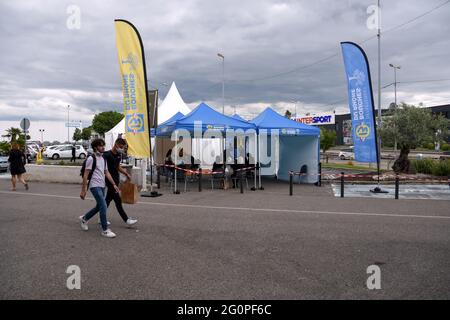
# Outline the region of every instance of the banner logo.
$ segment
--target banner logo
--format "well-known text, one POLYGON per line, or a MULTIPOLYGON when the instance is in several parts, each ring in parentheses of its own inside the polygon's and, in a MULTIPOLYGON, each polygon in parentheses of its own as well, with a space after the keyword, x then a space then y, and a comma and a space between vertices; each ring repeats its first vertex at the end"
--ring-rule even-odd
POLYGON ((367 125, 363 123, 362 123, 355 128, 355 133, 358 138, 363 142, 370 136, 370 127, 367 125))
POLYGON ((136 113, 132 114, 126 115, 126 130, 127 132, 131 132, 134 134, 141 132, 144 132, 145 129, 144 124, 144 115, 142 114, 137 114, 136 113))
POLYGON ((127 59, 121 61, 122 64, 130 64, 133 69, 136 70, 139 64, 139 60, 137 56, 132 53, 128 53, 127 58, 127 59))
POLYGON ((298 135, 300 134, 300 130, 299 129, 283 128, 281 130, 281 134, 284 135, 298 135))

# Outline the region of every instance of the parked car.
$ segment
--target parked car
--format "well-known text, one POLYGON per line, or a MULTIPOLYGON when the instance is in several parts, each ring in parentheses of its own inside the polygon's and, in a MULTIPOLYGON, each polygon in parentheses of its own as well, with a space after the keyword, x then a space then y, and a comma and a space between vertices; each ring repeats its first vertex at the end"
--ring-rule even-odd
POLYGON ((442 160, 450 159, 450 151, 445 151, 440 155, 439 159, 442 160))
POLYGON ((349 147, 351 148, 346 149, 342 149, 339 153, 338 158, 341 160, 354 160, 355 157, 354 152, 353 146, 349 147))
POLYGON ((37 152, 36 149, 32 146, 27 146, 27 154, 26 152, 27 161, 28 163, 32 161, 34 158, 35 160, 37 156, 37 152))
POLYGON ((43 152, 43 156, 46 157, 47 157, 47 155, 49 151, 58 149, 69 146, 72 146, 68 144, 63 144, 65 145, 54 145, 46 147, 45 151, 43 152))
POLYGON ((390 153, 381 153, 381 159, 387 159, 391 160, 395 159, 395 155, 390 153))
POLYGON ((8 160, 8 156, 4 155, 0 155, 0 172, 7 172, 8 170, 9 165, 8 160))
MULTIPOLYGON (((63 147, 53 149, 46 152, 46 157, 54 159, 54 160, 62 158, 71 158, 72 156, 72 147, 73 146, 70 145, 66 146, 61 146, 63 147)), ((86 158, 87 152, 84 148, 84 147, 80 145, 75 145, 76 151, 75 156, 78 158, 82 159, 86 158)))

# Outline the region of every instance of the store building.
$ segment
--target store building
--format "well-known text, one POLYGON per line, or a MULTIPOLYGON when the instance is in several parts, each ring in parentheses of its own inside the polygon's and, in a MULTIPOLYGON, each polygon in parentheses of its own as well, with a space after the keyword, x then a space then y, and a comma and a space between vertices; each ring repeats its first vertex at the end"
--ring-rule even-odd
MULTIPOLYGON (((336 130, 336 145, 352 145, 353 143, 352 139, 351 124, 351 117, 350 113, 346 114, 335 115, 333 111, 328 113, 310 114, 304 116, 300 116, 294 119, 295 120, 307 124, 311 125, 318 126, 327 130, 336 130)), ((430 107, 429 108, 433 114, 440 114, 444 115, 448 119, 450 119, 450 104, 430 107)), ((388 112, 387 108, 382 110, 382 116, 388 112)), ((450 142, 450 135, 447 139, 447 142, 450 142)))

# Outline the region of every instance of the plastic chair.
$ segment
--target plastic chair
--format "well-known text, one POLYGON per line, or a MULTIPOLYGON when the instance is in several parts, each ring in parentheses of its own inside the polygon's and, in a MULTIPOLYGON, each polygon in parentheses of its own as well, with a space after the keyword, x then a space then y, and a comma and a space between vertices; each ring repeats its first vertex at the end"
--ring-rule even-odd
POLYGON ((300 170, 300 175, 299 174, 298 184, 302 183, 301 182, 301 180, 303 176, 301 174, 307 174, 307 165, 303 165, 300 170))

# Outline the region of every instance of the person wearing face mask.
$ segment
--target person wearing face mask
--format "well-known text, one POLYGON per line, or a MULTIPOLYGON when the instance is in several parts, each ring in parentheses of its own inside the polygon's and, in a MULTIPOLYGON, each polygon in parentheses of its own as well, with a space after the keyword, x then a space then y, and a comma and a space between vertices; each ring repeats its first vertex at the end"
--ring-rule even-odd
POLYGON ((107 226, 107 216, 106 218, 107 206, 105 200, 105 177, 110 184, 113 191, 119 195, 119 189, 108 170, 108 166, 102 155, 105 150, 105 143, 103 139, 95 139, 91 144, 94 154, 90 156, 86 159, 85 168, 83 174, 83 182, 80 197, 83 201, 85 199, 88 187, 94 197, 96 202, 96 206, 84 215, 79 217, 82 230, 87 231, 88 229, 88 221, 99 212, 102 230, 101 235, 105 237, 112 238, 116 236, 107 226))
MULTIPOLYGON (((128 180, 132 180, 130 174, 120 166, 122 155, 126 146, 126 141, 122 138, 117 138, 111 150, 104 153, 103 156, 107 163, 109 171, 116 185, 118 185, 120 180, 120 173, 126 176, 128 180)), ((129 218, 124 209, 122 205, 121 195, 115 192, 114 188, 108 180, 106 180, 107 192, 105 200, 108 208, 112 200, 114 200, 116 208, 123 221, 129 226, 133 225, 137 223, 137 219, 129 218)))

